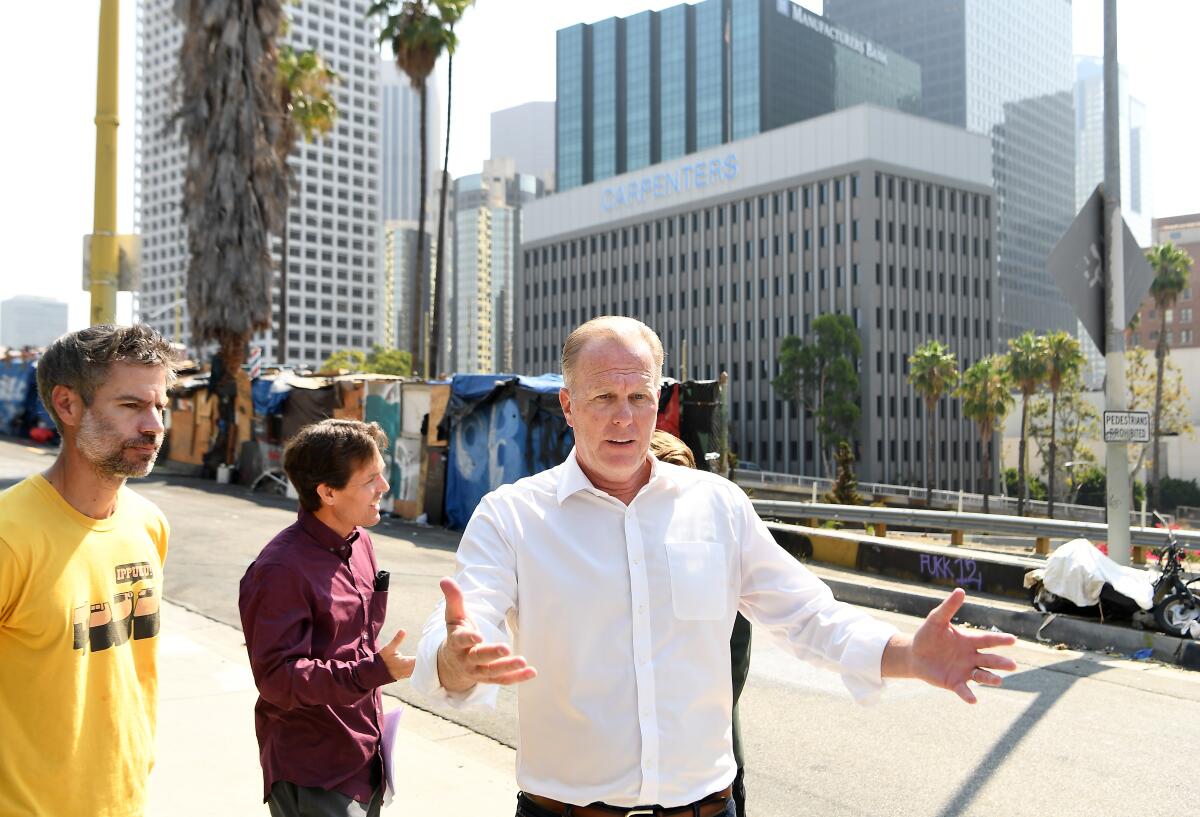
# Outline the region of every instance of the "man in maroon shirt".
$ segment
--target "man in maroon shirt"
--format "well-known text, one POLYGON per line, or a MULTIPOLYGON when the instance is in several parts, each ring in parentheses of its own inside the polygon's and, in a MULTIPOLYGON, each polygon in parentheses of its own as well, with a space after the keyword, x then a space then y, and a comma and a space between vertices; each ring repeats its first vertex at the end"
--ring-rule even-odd
POLYGON ((290 442, 284 456, 284 469, 298 492, 301 506, 297 522, 280 532, 249 567, 240 584, 239 608, 251 667, 260 695, 254 711, 264 778, 264 797, 274 817, 343 817, 379 814, 382 792, 380 745, 382 730, 381 686, 412 675, 414 659, 400 654, 401 630, 381 649, 376 645, 386 611, 388 575, 378 569, 371 539, 365 529, 380 521, 379 502, 388 489, 382 454, 388 441, 378 424, 344 420, 326 420, 303 428, 290 442))

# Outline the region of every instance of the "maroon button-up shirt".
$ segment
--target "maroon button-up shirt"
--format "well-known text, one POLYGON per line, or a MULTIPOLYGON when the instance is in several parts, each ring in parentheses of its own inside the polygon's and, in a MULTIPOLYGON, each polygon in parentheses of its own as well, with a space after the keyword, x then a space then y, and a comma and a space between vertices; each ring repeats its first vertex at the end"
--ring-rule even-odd
POLYGON ((240 584, 239 607, 250 664, 260 695, 255 707, 255 722, 264 777, 264 801, 274 782, 285 781, 298 785, 338 791, 360 802, 369 802, 382 777, 379 756, 382 720, 381 686, 394 680, 377 650, 377 640, 384 620, 387 593, 373 590, 377 566, 369 534, 359 527, 345 540, 306 510, 300 510, 297 522, 280 532, 249 567, 240 584))

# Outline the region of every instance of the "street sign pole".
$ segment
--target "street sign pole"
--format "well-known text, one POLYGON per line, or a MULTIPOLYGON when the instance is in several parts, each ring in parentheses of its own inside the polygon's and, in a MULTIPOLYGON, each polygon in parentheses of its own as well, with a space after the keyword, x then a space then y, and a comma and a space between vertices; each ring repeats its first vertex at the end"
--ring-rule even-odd
POLYGON ((119 247, 116 232, 117 186, 118 68, 119 0, 102 0, 100 6, 100 21, 97 80, 94 216, 90 285, 90 325, 115 323, 118 282, 119 247))
MULTIPOLYGON (((1127 409, 1125 366, 1125 289, 1123 255, 1123 226, 1120 203, 1120 153, 1116 0, 1104 0, 1104 46, 1103 69, 1104 99, 1104 219, 1106 363, 1106 411, 1123 412, 1127 409)), ((1131 496, 1126 441, 1106 442, 1106 470, 1108 554, 1117 564, 1130 564, 1130 522, 1131 496)))

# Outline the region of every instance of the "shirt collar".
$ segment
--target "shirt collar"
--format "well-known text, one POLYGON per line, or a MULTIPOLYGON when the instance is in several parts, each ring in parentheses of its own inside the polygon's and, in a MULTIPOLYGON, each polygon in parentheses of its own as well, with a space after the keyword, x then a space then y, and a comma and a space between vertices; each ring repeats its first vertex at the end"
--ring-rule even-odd
MULTIPOLYGON (((573 447, 561 468, 557 489, 557 499, 560 505, 568 498, 578 492, 587 490, 598 491, 578 464, 577 450, 573 447)), ((666 467, 651 454, 648 454, 651 464, 651 471, 647 485, 653 485, 658 481, 677 489, 682 487, 675 468, 666 467)))
POLYGON ((361 531, 357 526, 345 539, 340 536, 312 513, 302 507, 298 513, 298 522, 300 526, 309 536, 315 545, 343 559, 349 559, 353 549, 353 545, 359 538, 361 531))

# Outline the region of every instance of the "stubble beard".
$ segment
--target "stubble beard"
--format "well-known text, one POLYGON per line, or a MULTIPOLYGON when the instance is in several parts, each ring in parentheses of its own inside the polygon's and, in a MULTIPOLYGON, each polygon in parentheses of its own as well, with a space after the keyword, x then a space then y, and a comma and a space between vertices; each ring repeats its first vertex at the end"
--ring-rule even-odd
POLYGON ((156 460, 162 440, 154 435, 146 435, 122 441, 114 446, 113 439, 117 435, 110 424, 90 411, 85 411, 76 440, 76 446, 82 455, 102 477, 115 480, 143 477, 149 474, 156 460), (140 445, 154 445, 154 453, 146 460, 140 459, 143 455, 139 452, 139 460, 131 462, 126 456, 125 450, 140 445))

